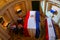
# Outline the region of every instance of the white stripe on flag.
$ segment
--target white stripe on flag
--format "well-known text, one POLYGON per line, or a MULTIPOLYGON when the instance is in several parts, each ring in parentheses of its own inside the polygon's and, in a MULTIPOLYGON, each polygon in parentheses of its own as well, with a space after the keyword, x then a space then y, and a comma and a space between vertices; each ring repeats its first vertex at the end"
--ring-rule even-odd
POLYGON ((48 30, 49 40, 55 40, 55 34, 52 22, 51 18, 47 18, 48 30))
POLYGON ((36 11, 30 11, 30 13, 27 26, 28 30, 29 33, 31 37, 34 36, 35 36, 36 32, 36 22, 35 17, 36 11))

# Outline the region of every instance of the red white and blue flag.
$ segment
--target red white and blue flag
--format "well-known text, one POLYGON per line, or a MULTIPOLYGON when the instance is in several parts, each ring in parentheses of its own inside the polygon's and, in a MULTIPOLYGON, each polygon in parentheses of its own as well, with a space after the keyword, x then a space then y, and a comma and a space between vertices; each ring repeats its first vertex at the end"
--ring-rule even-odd
POLYGON ((54 26, 51 18, 47 18, 45 22, 46 26, 46 40, 55 40, 56 38, 56 34, 54 26))
POLYGON ((40 32, 39 28, 40 28, 39 24, 40 20, 40 15, 39 11, 28 11, 25 18, 24 23, 24 35, 27 36, 32 36, 30 37, 35 36, 37 39, 39 36, 40 32))

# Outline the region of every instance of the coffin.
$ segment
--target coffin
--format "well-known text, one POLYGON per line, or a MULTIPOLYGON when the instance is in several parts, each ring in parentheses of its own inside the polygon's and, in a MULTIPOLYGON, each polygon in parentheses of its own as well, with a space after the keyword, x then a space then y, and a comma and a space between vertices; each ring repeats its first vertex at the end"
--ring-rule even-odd
POLYGON ((57 38, 56 33, 54 26, 51 18, 47 18, 45 21, 45 26, 46 24, 45 28, 46 26, 46 40, 56 40, 56 36, 57 38))
POLYGON ((34 37, 38 38, 40 34, 40 28, 39 24, 40 20, 40 15, 39 11, 28 11, 25 18, 24 23, 24 34, 25 36, 34 37))

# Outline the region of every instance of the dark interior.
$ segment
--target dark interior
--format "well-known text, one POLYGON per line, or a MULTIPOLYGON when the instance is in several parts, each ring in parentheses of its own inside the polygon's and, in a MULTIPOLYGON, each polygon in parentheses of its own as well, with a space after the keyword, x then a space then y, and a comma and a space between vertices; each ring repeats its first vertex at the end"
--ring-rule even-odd
POLYGON ((3 22, 3 18, 1 17, 0 19, 0 23, 2 23, 3 22))
POLYGON ((40 3, 40 1, 32 1, 32 10, 34 10, 39 11, 40 3))

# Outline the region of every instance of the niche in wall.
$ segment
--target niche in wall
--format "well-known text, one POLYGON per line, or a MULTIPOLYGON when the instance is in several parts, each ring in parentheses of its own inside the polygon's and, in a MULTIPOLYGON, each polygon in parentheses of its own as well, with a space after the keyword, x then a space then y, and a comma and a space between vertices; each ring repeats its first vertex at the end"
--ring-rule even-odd
POLYGON ((0 24, 3 24, 4 22, 4 20, 2 16, 0 16, 0 24))
POLYGON ((18 14, 22 12, 21 5, 16 4, 16 7, 15 5, 14 10, 17 12, 15 13, 19 13, 18 14))
MULTIPOLYGON (((7 25, 11 22, 11 18, 10 20, 9 15, 6 14, 8 13, 3 13, 0 18, 0 24, 1 24, 3 29, 6 30, 7 29, 7 25)), ((6 12, 6 11, 5 10, 5 12, 6 12)))
POLYGON ((17 16, 24 16, 26 13, 26 6, 24 1, 22 2, 16 3, 13 7, 13 9, 15 12, 17 16))
POLYGON ((41 10, 40 9, 40 1, 32 1, 32 10, 37 11, 41 10))

